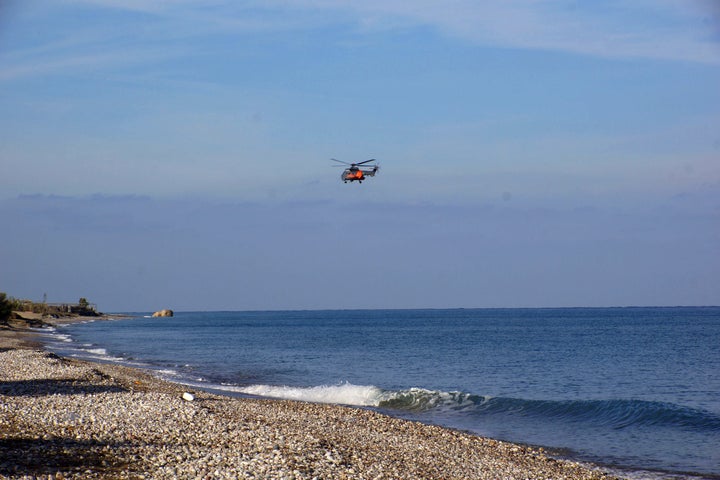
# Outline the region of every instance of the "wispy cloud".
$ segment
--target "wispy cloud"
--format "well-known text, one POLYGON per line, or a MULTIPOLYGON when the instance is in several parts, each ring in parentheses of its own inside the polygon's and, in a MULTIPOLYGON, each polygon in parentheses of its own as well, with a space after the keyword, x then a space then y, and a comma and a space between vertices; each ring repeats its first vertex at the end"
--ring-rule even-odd
POLYGON ((521 0, 491 2, 419 0, 408 2, 401 0, 368 0, 361 2, 346 0, 283 0, 232 2, 217 0, 187 0, 152 2, 129 0, 69 0, 49 6, 47 15, 73 10, 91 9, 99 24, 73 25, 47 38, 46 44, 35 48, 45 49, 45 55, 25 55, 21 52, 2 52, 4 67, 0 79, 10 79, 64 71, 70 68, 105 68, 111 59, 123 64, 150 63, 179 40, 208 35, 226 35, 308 30, 330 25, 348 25, 354 35, 372 35, 381 30, 428 28, 444 35, 482 46, 551 51, 610 58, 638 58, 720 64, 720 10, 710 2, 669 0, 589 3, 521 0), (118 14, 142 17, 133 21, 112 19, 118 14), (75 43, 76 51, 61 46, 68 41, 75 43), (101 45, 103 54, 94 52, 101 45), (156 51, 149 55, 147 46, 156 51))
POLYGON ((708 2, 648 1, 587 3, 581 4, 571 1, 544 1, 520 0, 497 2, 477 2, 470 0, 456 0, 449 2, 426 0, 407 2, 400 0, 369 0, 362 2, 343 0, 291 0, 282 3, 288 5, 303 5, 309 8, 352 12, 367 25, 377 24, 388 25, 388 22, 372 22, 373 18, 394 17, 436 29, 445 34, 483 45, 513 48, 550 50, 605 57, 622 58, 631 57, 711 63, 720 63, 720 48, 717 29, 720 11, 708 2))
POLYGON ((332 21, 332 19, 318 20, 312 9, 274 8, 243 3, 197 0, 153 2, 144 2, 129 0, 68 0, 61 2, 47 4, 45 9, 35 8, 20 15, 21 8, 12 9, 6 16, 7 23, 17 30, 17 37, 22 38, 28 29, 20 25, 26 24, 38 33, 16 44, 23 46, 13 48, 13 44, 0 45, 0 80, 12 80, 43 75, 99 71, 151 64, 168 59, 205 53, 209 47, 198 46, 209 38, 273 32, 307 30, 332 21), (78 21, 75 17, 85 18, 91 21, 78 21))
POLYGON ((45 55, 31 59, 26 59, 11 63, 0 71, 0 81, 16 79, 48 74, 61 74, 67 72, 75 73, 79 70, 84 71, 110 68, 114 69, 166 59, 180 54, 166 49, 148 49, 141 51, 111 51, 103 53, 51 54, 45 55))

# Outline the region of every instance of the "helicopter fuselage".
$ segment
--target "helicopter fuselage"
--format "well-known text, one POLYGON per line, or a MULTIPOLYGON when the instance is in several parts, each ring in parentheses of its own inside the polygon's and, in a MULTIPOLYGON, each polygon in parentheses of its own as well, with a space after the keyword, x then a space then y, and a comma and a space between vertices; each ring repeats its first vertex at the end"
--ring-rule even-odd
POLYGON ((366 165, 370 162, 374 162, 376 159, 371 159, 356 163, 349 163, 332 158, 331 160, 348 166, 341 175, 341 179, 344 183, 356 181, 360 184, 367 177, 375 176, 376 172, 380 169, 378 164, 371 165, 366 165), (364 165, 366 168, 362 168, 358 165, 364 165))
POLYGON ((364 170, 357 167, 352 167, 344 170, 341 176, 341 180, 346 183, 349 182, 357 181, 360 183, 368 176, 374 176, 378 168, 364 170))
POLYGON ((356 181, 361 182, 364 178, 364 172, 359 169, 347 169, 341 174, 341 178, 344 182, 348 182, 356 181))

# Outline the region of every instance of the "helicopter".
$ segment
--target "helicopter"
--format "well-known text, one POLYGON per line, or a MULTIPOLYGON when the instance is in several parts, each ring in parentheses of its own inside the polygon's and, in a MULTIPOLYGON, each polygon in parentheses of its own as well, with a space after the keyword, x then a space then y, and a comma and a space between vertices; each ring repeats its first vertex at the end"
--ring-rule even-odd
MULTIPOLYGON (((341 175, 341 179, 344 183, 356 181, 360 183, 367 177, 375 176, 376 173, 380 168, 378 164, 370 165, 366 165, 367 169, 361 168, 358 166, 368 164, 366 163, 377 161, 374 159, 370 159, 362 162, 354 163, 349 163, 332 158, 331 160, 341 163, 345 165, 349 165, 349 167, 345 169, 341 175)), ((333 165, 336 166, 343 166, 341 165, 333 165)))

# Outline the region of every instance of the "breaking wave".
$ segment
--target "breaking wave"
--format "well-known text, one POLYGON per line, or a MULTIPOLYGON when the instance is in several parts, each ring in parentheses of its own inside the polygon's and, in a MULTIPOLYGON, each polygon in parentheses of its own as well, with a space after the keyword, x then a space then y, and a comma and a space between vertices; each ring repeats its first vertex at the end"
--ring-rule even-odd
POLYGON ((447 392, 418 389, 412 389, 391 394, 377 406, 394 409, 416 411, 425 411, 433 409, 453 410, 476 416, 483 415, 526 417, 533 417, 606 426, 615 429, 622 429, 630 427, 662 427, 679 428, 700 431, 720 431, 720 415, 698 409, 662 402, 617 399, 613 400, 534 400, 511 398, 481 396, 458 392, 447 392))
POLYGON ((308 387, 297 387, 262 385, 243 386, 222 386, 223 390, 255 396, 366 407, 374 407, 401 412, 419 413, 424 412, 456 412, 463 415, 480 416, 499 416, 541 418, 548 420, 580 423, 619 429, 634 427, 662 427, 701 431, 720 431, 720 415, 703 410, 668 403, 637 400, 534 400, 476 395, 460 392, 448 392, 418 388, 396 391, 383 390, 374 386, 363 386, 346 383, 337 385, 308 387))
POLYGON ((491 398, 476 405, 479 413, 533 416, 606 426, 615 429, 622 429, 630 427, 660 427, 679 428, 700 431, 720 431, 720 416, 708 411, 662 402, 635 400, 586 400, 564 401, 528 400, 508 398, 491 398))
POLYGON ((337 385, 308 387, 300 387, 257 385, 238 387, 224 385, 222 389, 228 391, 250 395, 272 398, 306 401, 310 402, 357 406, 367 406, 378 407, 384 392, 375 386, 362 386, 346 383, 337 385))

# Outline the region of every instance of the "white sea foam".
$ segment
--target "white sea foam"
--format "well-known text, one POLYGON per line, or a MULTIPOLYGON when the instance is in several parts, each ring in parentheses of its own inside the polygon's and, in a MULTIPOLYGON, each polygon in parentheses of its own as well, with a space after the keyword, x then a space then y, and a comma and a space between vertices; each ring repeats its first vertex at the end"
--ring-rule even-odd
POLYGON ((57 330, 54 326, 48 325, 41 327, 33 327, 29 328, 29 330, 34 332, 38 332, 42 334, 47 334, 51 332, 55 332, 57 330))
POLYGON ((72 357, 79 358, 103 361, 105 362, 126 363, 124 358, 110 355, 107 352, 105 348, 84 348, 82 349, 77 349, 65 350, 66 354, 72 357))
POLYGON ((76 324, 86 324, 95 322, 95 319, 83 319, 85 320, 75 321, 72 323, 76 324))
MULTIPOLYGON (((222 391, 271 398, 344 405, 375 407, 385 407, 393 409, 416 411, 422 411, 437 408, 443 409, 448 408, 455 409, 473 405, 472 401, 467 394, 459 392, 444 392, 415 388, 399 391, 383 390, 373 385, 356 385, 348 383, 334 385, 327 385, 308 387, 301 387, 262 385, 238 386, 225 384, 215 385, 212 388, 222 391)), ((194 384, 201 388, 209 385, 194 384)), ((184 380, 183 384, 191 384, 184 380)))
POLYGON ((346 383, 344 384, 307 387, 297 387, 262 385, 255 385, 242 387, 222 386, 224 390, 265 397, 323 403, 359 406, 378 406, 383 396, 383 391, 375 386, 365 386, 346 383))
POLYGON ((176 377, 178 376, 178 372, 172 369, 159 369, 155 372, 159 375, 163 377, 176 377))
POLYGON ((44 328, 34 329, 40 336, 47 337, 57 342, 69 343, 74 342, 69 334, 61 333, 54 327, 42 327, 44 328))

